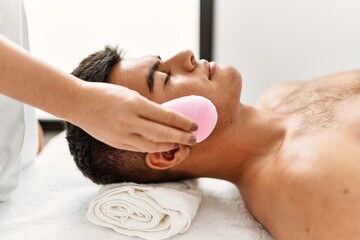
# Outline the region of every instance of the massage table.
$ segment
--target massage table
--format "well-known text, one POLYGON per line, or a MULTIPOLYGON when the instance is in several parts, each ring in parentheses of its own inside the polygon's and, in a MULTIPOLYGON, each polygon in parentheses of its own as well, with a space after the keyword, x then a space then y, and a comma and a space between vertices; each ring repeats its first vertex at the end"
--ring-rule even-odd
MULTIPOLYGON (((86 215, 89 204, 96 195, 100 187, 83 176, 76 166, 69 152, 64 131, 50 140, 34 163, 22 171, 19 186, 8 201, 0 204, 0 240, 55 239, 84 239, 91 240, 104 239, 108 240, 141 239, 118 234, 110 229, 95 225, 87 220, 86 215)), ((202 178, 198 180, 200 190, 202 194, 202 201, 196 216, 187 232, 178 235, 170 239, 187 240, 191 239, 202 240, 214 239, 259 240, 268 240, 272 239, 269 233, 249 214, 239 193, 234 185, 226 181, 207 178, 202 178)))

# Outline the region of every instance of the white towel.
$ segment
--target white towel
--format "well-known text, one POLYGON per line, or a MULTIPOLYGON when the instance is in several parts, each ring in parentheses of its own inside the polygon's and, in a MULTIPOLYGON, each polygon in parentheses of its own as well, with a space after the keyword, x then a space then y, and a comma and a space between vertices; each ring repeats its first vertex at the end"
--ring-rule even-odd
POLYGON ((146 184, 125 183, 108 185, 102 188, 97 196, 90 204, 87 216, 90 221, 98 225, 110 228, 121 234, 140 237, 146 239, 165 239, 180 233, 187 231, 198 210, 201 200, 201 195, 199 190, 197 189, 195 180, 179 182, 152 184, 146 184))

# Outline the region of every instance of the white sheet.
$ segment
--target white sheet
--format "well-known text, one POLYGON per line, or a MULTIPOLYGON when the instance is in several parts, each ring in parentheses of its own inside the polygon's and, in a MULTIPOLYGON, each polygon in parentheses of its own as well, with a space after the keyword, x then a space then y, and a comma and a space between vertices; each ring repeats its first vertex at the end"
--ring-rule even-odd
MULTIPOLYGON (((97 226, 88 221, 86 217, 89 204, 96 195, 99 187, 84 177, 76 167, 69 153, 64 133, 62 133, 50 141, 37 161, 22 173, 19 187, 8 201, 0 204, 0 238, 13 240, 34 239, 58 239, 86 239, 93 240, 97 239, 118 240, 139 238, 120 235, 113 230, 97 226)), ((207 239, 265 240, 272 239, 265 229, 250 216, 236 188, 231 184, 224 181, 204 178, 199 180, 199 187, 203 195, 203 199, 198 212, 188 231, 183 234, 176 236, 172 239, 186 240, 191 239, 203 240, 207 239)))

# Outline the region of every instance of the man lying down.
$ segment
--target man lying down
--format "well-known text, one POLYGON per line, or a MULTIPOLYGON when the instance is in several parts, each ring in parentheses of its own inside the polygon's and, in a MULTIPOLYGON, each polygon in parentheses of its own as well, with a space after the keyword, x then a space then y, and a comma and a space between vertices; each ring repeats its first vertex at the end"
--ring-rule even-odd
POLYGON ((315 79, 307 82, 292 82, 275 85, 264 93, 256 107, 244 105, 239 101, 242 88, 242 79, 240 74, 234 67, 215 64, 210 68, 207 60, 197 60, 191 51, 183 51, 168 59, 162 59, 157 56, 148 56, 136 59, 123 59, 120 53, 114 48, 108 47, 85 58, 74 71, 74 75, 87 81, 100 81, 125 86, 158 103, 162 103, 180 97, 190 95, 199 95, 210 99, 216 106, 218 113, 218 122, 216 128, 206 140, 193 146, 181 145, 168 152, 157 152, 151 153, 131 152, 113 148, 95 139, 76 126, 67 122, 67 134, 70 150, 78 167, 86 177, 99 184, 126 182, 148 183, 170 181, 201 177, 209 177, 227 180, 235 184, 239 190, 251 214, 277 239, 351 239, 360 238, 360 187, 360 70, 340 73, 315 79))

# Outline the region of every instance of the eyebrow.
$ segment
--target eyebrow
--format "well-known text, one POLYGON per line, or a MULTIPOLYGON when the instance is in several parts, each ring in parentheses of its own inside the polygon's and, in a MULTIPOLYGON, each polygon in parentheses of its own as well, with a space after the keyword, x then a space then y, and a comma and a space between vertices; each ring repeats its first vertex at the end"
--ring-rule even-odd
POLYGON ((153 64, 152 65, 148 72, 146 79, 147 80, 147 84, 149 88, 150 92, 153 92, 154 80, 154 75, 155 71, 157 71, 160 65, 161 56, 157 56, 158 60, 153 64))

